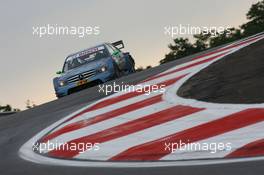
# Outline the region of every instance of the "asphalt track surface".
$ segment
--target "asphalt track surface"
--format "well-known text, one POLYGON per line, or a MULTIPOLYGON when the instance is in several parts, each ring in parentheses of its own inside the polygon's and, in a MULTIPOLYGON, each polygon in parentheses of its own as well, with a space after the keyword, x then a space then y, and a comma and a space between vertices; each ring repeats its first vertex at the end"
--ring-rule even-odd
MULTIPOLYGON (((132 174, 141 175, 151 174, 155 175, 160 174, 205 174, 255 174, 263 174, 264 169, 263 165, 264 161, 255 161, 239 163, 234 163, 210 165, 174 167, 138 168, 100 168, 78 167, 54 166, 38 164, 23 160, 18 155, 18 151, 23 144, 37 133, 60 119, 86 105, 104 97, 103 93, 94 93, 98 91, 98 87, 94 87, 42 105, 32 109, 28 110, 9 116, 1 117, 0 120, 0 175, 25 174, 82 174, 100 175, 105 174, 117 175, 132 174)), ((193 57, 204 53, 200 53, 195 55, 184 58, 183 59, 166 64, 141 72, 130 75, 116 80, 116 84, 123 82, 129 84, 133 84, 164 71, 174 66, 191 60, 193 57)))
POLYGON ((234 103, 239 104, 243 103, 246 104, 263 103, 264 101, 264 57, 264 40, 262 40, 244 48, 239 51, 225 57, 226 58, 214 63, 207 68, 201 71, 184 83, 178 91, 178 95, 179 95, 185 98, 190 98, 199 100, 204 101, 218 103, 234 103))

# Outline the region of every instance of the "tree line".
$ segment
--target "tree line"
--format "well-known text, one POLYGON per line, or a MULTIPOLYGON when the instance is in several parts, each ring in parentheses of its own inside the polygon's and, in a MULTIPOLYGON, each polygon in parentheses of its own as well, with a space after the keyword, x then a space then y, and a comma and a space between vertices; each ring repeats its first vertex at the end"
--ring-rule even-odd
MULTIPOLYGON (((17 112, 21 111, 21 110, 17 108, 13 108, 11 105, 7 104, 8 105, 0 105, 0 112, 17 112)), ((37 105, 32 101, 28 99, 25 103, 26 105, 26 109, 30 109, 36 107, 37 105)))
POLYGON ((229 31, 225 30, 224 32, 219 33, 215 30, 216 36, 215 36, 210 33, 201 32, 200 34, 193 35, 194 42, 192 42, 187 38, 180 37, 173 40, 173 44, 168 45, 170 52, 166 54, 164 59, 160 60, 160 64, 164 64, 164 63, 182 58, 186 56, 194 54, 208 49, 235 41, 264 31, 264 0, 256 3, 252 5, 246 15, 248 22, 242 25, 238 28, 230 28, 229 31))
POLYGON ((16 108, 12 108, 11 105, 7 105, 9 104, 2 106, 0 104, 0 112, 16 112, 20 111, 20 110, 16 108))

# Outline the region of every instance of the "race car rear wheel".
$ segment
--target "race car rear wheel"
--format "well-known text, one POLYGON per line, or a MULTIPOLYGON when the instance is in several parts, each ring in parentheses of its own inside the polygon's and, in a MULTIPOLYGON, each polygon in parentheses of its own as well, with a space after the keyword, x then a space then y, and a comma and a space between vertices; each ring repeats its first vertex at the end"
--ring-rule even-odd
POLYGON ((114 66, 115 78, 118 78, 122 76, 122 75, 117 65, 115 63, 114 66))

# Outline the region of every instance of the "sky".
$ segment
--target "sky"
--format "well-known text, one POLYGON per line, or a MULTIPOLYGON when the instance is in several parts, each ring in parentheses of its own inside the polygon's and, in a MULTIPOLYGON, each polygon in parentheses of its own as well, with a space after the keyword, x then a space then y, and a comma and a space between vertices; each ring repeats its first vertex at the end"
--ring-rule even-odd
MULTIPOLYGON (((9 104, 16 108, 25 109, 27 99, 32 101, 37 105, 56 99, 53 88, 52 79, 56 76, 56 72, 61 69, 66 56, 77 51, 105 42, 112 42, 122 39, 125 44, 125 50, 130 52, 133 56, 136 62, 136 67, 150 65, 155 66, 159 64, 159 60, 163 59, 165 54, 169 52, 167 45, 172 42, 172 37, 164 34, 164 27, 169 26, 189 25, 192 26, 209 26, 237 27, 246 21, 246 14, 252 4, 258 2, 258 0, 162 0, 155 1, 151 0, 83 0, 70 1, 60 0, 47 0, 43 1, 37 0, 10 0, 10 1, 0 1, 0 18, 1 22, 0 33, 0 51, 1 55, 0 60, 0 105, 9 104), (92 35, 82 38, 75 36, 67 36, 57 35, 40 37, 33 34, 33 27, 42 26, 48 26, 46 24, 62 26, 100 26, 100 35, 92 35)), ((190 35, 179 36, 182 37, 190 37, 190 35)))

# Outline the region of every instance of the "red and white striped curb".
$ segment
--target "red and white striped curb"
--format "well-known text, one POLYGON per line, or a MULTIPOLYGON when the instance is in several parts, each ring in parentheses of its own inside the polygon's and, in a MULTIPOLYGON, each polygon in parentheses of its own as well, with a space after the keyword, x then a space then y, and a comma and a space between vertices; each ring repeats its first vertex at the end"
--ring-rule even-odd
POLYGON ((264 104, 222 104, 201 102, 193 99, 185 99, 176 95, 177 91, 185 81, 214 62, 224 57, 264 38, 263 33, 231 44, 213 51, 194 58, 190 61, 172 68, 164 72, 149 78, 139 84, 143 85, 164 85, 166 90, 164 93, 160 92, 152 92, 148 95, 144 92, 132 91, 134 92, 120 92, 105 98, 87 106, 64 118, 45 129, 32 138, 21 147, 19 153, 22 158, 38 163, 58 165, 79 166, 101 166, 122 167, 157 166, 190 165, 218 163, 225 163, 229 162, 262 159, 264 154, 264 132, 259 132, 264 130, 264 104), (230 149, 224 149, 213 153, 209 150, 205 151, 197 150, 185 150, 175 149, 173 152, 164 146, 169 143, 179 144, 182 143, 230 143, 230 149), (53 150, 46 150, 43 152, 33 151, 33 145, 47 143, 66 143, 70 145, 85 143, 98 144, 99 150, 90 150, 87 148, 82 148, 82 152, 78 149, 60 149, 63 145, 55 146, 53 150), (245 157, 242 159, 236 159, 239 157, 245 157))

